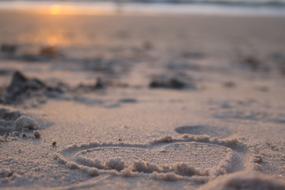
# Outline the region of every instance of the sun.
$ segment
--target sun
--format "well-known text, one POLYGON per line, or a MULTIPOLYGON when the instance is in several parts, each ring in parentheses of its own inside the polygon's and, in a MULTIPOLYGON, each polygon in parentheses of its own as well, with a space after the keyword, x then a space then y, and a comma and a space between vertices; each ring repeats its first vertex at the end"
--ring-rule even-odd
POLYGON ((62 14, 62 10, 61 6, 57 5, 52 5, 49 10, 49 11, 51 15, 56 15, 54 16, 62 14))

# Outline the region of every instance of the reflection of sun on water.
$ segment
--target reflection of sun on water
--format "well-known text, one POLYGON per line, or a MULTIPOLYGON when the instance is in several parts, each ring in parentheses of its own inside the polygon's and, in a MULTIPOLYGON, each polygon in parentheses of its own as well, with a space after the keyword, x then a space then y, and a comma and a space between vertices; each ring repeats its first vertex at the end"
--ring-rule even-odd
POLYGON ((63 45, 65 43, 66 43, 64 38, 58 36, 54 36, 50 35, 52 36, 47 36, 46 40, 48 45, 50 46, 54 46, 63 45))
POLYGON ((70 46, 70 45, 78 42, 79 40, 80 39, 75 39, 75 37, 71 35, 72 34, 68 32, 64 30, 65 31, 59 31, 53 30, 55 31, 49 31, 45 32, 40 35, 42 37, 40 37, 42 41, 39 43, 44 44, 45 44, 49 46, 54 46, 59 47, 70 46))
MULTIPOLYGON (((53 4, 46 7, 43 7, 45 13, 48 12, 48 14, 54 16, 73 15, 81 14, 93 15, 108 15, 112 13, 112 9, 111 8, 91 6, 87 7, 81 6, 77 6, 69 4, 70 5, 64 4, 53 4)), ((43 11, 38 11, 41 12, 43 11)))

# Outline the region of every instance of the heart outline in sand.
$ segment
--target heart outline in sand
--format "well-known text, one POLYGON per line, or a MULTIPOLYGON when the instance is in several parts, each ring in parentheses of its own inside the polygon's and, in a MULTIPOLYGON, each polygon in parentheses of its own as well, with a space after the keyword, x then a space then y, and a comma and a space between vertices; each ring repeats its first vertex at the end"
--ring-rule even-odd
POLYGON ((93 176, 96 176, 102 174, 111 174, 123 176, 144 175, 156 176, 159 175, 167 175, 167 179, 169 179, 169 175, 173 175, 175 179, 192 178, 196 176, 211 177, 239 170, 238 168, 233 169, 232 165, 241 165, 241 160, 236 150, 242 151, 241 144, 235 140, 226 140, 214 138, 207 136, 184 136, 182 137, 175 138, 169 137, 164 138, 145 144, 126 144, 122 143, 118 144, 108 143, 93 143, 77 145, 73 145, 56 154, 56 159, 61 163, 72 169, 77 169, 93 176), (151 149, 163 150, 163 147, 170 147, 172 148, 178 145, 189 146, 193 148, 194 145, 205 147, 219 148, 224 151, 224 154, 218 163, 215 163, 213 167, 203 170, 191 166, 191 164, 184 162, 175 163, 167 165, 164 165, 160 163, 156 164, 150 161, 137 160, 131 164, 127 163, 127 158, 123 159, 114 158, 107 160, 96 159, 90 159, 82 156, 99 150, 103 152, 111 148, 121 151, 125 149, 129 150, 133 149, 137 150, 144 149, 148 151, 151 149))

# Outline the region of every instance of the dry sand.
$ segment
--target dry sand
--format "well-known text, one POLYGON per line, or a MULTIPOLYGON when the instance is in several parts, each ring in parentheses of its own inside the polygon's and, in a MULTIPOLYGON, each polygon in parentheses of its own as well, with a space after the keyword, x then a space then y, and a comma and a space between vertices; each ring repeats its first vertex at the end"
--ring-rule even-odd
POLYGON ((1 44, 0 75, 0 189, 9 189, 178 189, 225 190, 244 189, 285 190, 285 90, 284 86, 285 74, 285 17, 250 16, 168 15, 66 16, 50 17, 46 15, 39 15, 2 12, 0 18, 0 40, 1 44))

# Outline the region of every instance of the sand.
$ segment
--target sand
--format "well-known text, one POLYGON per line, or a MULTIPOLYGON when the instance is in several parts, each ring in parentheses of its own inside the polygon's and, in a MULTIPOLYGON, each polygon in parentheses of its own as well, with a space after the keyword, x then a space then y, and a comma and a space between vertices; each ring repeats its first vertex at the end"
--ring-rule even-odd
POLYGON ((285 189, 285 103, 284 99, 285 59, 284 17, 273 16, 209 15, 154 15, 62 16, 52 17, 47 15, 7 12, 2 11, 0 18, 0 41, 1 45, 0 64, 0 189, 172 189, 199 189, 204 190, 231 189, 285 189))

